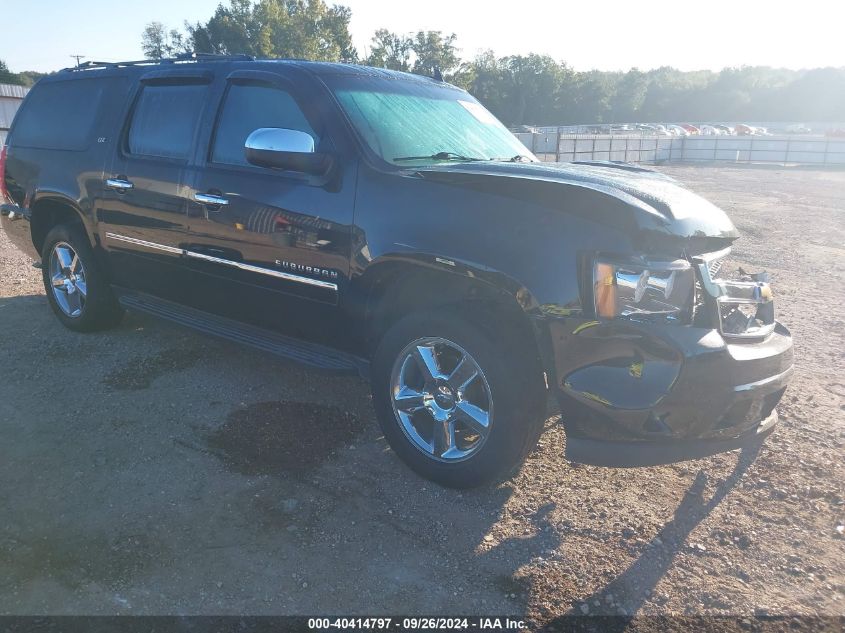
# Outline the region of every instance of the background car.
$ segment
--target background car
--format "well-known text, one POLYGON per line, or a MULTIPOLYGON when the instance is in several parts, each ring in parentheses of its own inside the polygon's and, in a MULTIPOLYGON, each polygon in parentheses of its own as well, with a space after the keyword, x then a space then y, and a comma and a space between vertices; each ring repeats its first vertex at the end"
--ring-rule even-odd
POLYGON ((812 129, 803 124, 800 123, 787 126, 786 132, 790 134, 810 134, 812 131, 812 129))

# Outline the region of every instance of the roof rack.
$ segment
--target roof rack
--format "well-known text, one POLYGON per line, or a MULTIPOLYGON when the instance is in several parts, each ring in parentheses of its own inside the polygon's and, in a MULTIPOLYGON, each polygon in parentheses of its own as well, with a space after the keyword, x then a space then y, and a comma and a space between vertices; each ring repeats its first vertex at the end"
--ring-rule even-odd
POLYGON ((60 72, 73 72, 97 69, 129 67, 136 66, 170 64, 192 62, 219 61, 252 61, 256 58, 250 55, 242 54, 225 55, 227 54, 199 53, 194 52, 181 54, 171 58, 157 59, 149 59, 130 61, 113 62, 87 61, 76 66, 62 69, 60 72))

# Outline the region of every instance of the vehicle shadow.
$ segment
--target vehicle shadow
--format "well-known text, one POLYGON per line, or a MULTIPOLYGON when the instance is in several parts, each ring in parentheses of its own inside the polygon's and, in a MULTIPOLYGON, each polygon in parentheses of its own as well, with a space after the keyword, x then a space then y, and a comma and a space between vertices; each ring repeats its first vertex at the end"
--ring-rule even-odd
MULTIPOLYGON (((335 378, 269 361, 261 352, 213 344, 151 318, 130 315, 119 328, 96 336, 62 332, 41 296, 0 298, 0 344, 9 377, 0 386, 0 465, 4 506, 15 508, 15 520, 0 526, 0 541, 17 545, 0 553, 5 575, 0 581, 0 611, 26 613, 45 608, 71 613, 106 614, 135 613, 170 613, 175 604, 191 613, 241 613, 272 615, 296 613, 519 613, 532 590, 522 568, 559 551, 566 534, 555 521, 556 502, 521 494, 517 483, 466 491, 444 490, 414 476, 384 444, 359 379, 335 378), (282 450, 326 435, 328 425, 343 422, 344 411, 352 411, 360 422, 342 441, 295 468, 277 468, 282 450), (304 403, 326 405, 316 420, 299 406, 304 403), (109 377, 144 376, 143 384, 125 385, 109 377), (190 363, 173 361, 172 350, 191 352, 190 363), (52 385, 59 398, 44 400, 41 383, 52 385), (240 452, 218 450, 221 433, 240 452), (231 461, 232 455, 250 459, 247 472, 231 461), (215 599, 200 605, 197 596, 208 594, 215 599), (45 515, 44 498, 56 499, 45 515), (110 589, 106 600, 96 586, 110 589)), ((757 455, 747 450, 709 500, 702 497, 708 477, 701 471, 674 515, 632 567, 587 599, 604 605, 610 593, 629 614, 637 613, 672 563, 688 535, 727 495, 757 455)), ((577 606, 563 617, 582 614, 577 606)))
POLYGON ((547 623, 542 630, 556 630, 571 622, 574 617, 585 615, 580 606, 586 603, 589 615, 608 616, 618 616, 601 618, 601 631, 620 632, 628 627, 630 620, 650 598, 655 588, 671 566, 691 532, 714 510, 736 485, 758 456, 762 445, 758 444, 742 450, 732 472, 723 480, 718 483, 709 499, 704 497, 708 481, 708 474, 704 469, 700 470, 685 494, 673 517, 645 547, 645 551, 632 565, 606 585, 582 600, 569 611, 547 623))
POLYGON ((558 546, 552 529, 536 530, 541 540, 513 538, 484 566, 478 562, 479 546, 486 551, 515 489, 508 484, 468 491, 446 490, 414 475, 387 446, 376 423, 365 385, 357 376, 335 376, 302 368, 246 347, 222 343, 148 316, 129 313, 117 328, 91 335, 62 330, 42 295, 0 297, 0 340, 5 372, 0 391, 0 506, 15 509, 0 525, 0 612, 24 615, 43 611, 73 615, 166 614, 170 613, 264 615, 331 613, 489 613, 503 603, 505 612, 519 612, 524 593, 510 575, 541 551, 558 546), (55 397, 43 398, 45 384, 55 397))

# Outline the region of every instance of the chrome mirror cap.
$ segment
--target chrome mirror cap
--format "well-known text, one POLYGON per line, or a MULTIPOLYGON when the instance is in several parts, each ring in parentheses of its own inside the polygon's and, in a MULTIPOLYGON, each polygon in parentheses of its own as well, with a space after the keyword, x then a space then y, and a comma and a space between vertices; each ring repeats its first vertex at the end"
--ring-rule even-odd
POLYGON ((315 153, 315 142, 312 136, 302 131, 280 128, 259 128, 251 133, 247 138, 245 144, 245 150, 300 153, 315 153))
POLYGON ((315 152, 315 139, 303 131, 279 128, 260 128, 250 134, 245 143, 245 157, 250 164, 265 168, 285 170, 322 178, 329 176, 333 163, 333 157, 329 154, 315 152))

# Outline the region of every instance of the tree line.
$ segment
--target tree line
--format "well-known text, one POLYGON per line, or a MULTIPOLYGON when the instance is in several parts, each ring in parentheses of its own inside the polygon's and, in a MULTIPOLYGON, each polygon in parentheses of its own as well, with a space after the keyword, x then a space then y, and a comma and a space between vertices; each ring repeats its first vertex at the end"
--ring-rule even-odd
MULTIPOLYGON (((141 47, 146 58, 157 59, 188 52, 249 55, 265 58, 297 58, 362 64, 428 75, 438 68, 446 80, 471 92, 507 125, 542 125, 639 122, 728 121, 842 121, 845 117, 845 68, 822 68, 796 71, 766 67, 746 67, 684 72, 667 66, 643 72, 635 68, 626 72, 576 71, 564 62, 538 54, 499 56, 488 50, 471 59, 461 59, 456 35, 433 30, 406 34, 377 29, 365 51, 356 51, 349 28, 352 11, 343 5, 329 5, 323 0, 229 0, 229 5, 219 5, 209 19, 171 29, 157 21, 149 23, 142 34, 141 47)), ((29 84, 37 77, 37 72, 16 75, 0 64, 0 82, 29 84)))
POLYGON ((4 84, 19 85, 27 87, 31 86, 41 77, 45 74, 34 71, 26 71, 18 73, 12 72, 4 61, 0 59, 0 84, 4 84))
POLYGON ((538 125, 590 123, 729 120, 734 121, 841 121, 845 116, 845 68, 829 68, 798 71, 760 67, 727 68, 719 72, 706 71, 684 72, 668 67, 647 71, 608 72, 596 71, 579 72, 548 56, 533 54, 498 57, 490 50, 466 61, 459 56, 457 35, 428 30, 404 35, 381 28, 374 33, 367 51, 356 51, 349 29, 351 10, 343 5, 329 5, 323 0, 231 0, 228 6, 220 5, 206 22, 186 23, 183 31, 168 29, 158 22, 148 25, 141 42, 146 56, 154 58, 190 51, 227 54, 245 53, 259 57, 296 58, 357 63, 432 76, 437 67, 446 80, 471 92, 507 125, 533 124, 538 125))

